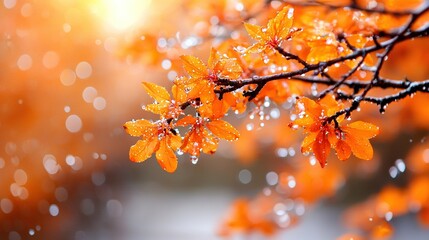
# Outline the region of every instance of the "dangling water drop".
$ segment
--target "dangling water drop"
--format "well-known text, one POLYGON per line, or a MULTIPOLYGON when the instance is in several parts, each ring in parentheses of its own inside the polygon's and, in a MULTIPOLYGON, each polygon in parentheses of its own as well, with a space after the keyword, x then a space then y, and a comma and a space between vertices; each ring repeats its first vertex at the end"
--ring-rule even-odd
POLYGON ((192 163, 193 164, 197 164, 198 160, 199 160, 197 156, 192 155, 190 158, 192 163))
POLYGON ((179 149, 175 152, 179 155, 183 155, 183 151, 180 149, 179 149))

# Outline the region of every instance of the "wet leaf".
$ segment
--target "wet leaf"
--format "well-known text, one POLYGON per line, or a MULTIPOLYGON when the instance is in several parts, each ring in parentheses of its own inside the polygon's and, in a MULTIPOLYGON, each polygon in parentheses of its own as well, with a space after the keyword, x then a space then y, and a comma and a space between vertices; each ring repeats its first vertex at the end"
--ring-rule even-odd
POLYGON ((158 102, 166 101, 170 101, 170 95, 167 90, 163 87, 155 84, 154 83, 144 82, 142 83, 145 90, 150 96, 158 102))
POLYGON ((167 136, 168 144, 169 145, 171 149, 175 151, 179 149, 182 144, 182 139, 180 135, 179 134, 175 135, 176 134, 171 134, 167 136))
POLYGON ((187 100, 187 95, 184 89, 186 88, 182 85, 174 84, 172 87, 172 93, 173 97, 178 104, 185 103, 187 100))
POLYGON ((197 119, 195 117, 188 115, 178 120, 176 123, 177 126, 183 126, 192 125, 196 123, 197 119))
POLYGON ((132 136, 137 137, 144 135, 147 135, 145 134, 147 131, 151 131, 151 128, 154 126, 153 123, 147 120, 143 119, 141 119, 137 120, 129 121, 124 124, 124 128, 127 133, 132 136))
POLYGON ((214 154, 216 151, 219 143, 219 139, 215 137, 211 134, 205 129, 203 131, 204 140, 203 138, 202 149, 202 151, 207 154, 214 154))
POLYGON ((337 47, 332 45, 326 45, 326 43, 322 42, 318 43, 315 43, 311 44, 311 48, 310 52, 307 57, 307 62, 311 64, 316 64, 320 62, 323 62, 328 61, 334 59, 338 57, 337 47))
POLYGON ((204 63, 199 59, 193 56, 189 55, 184 55, 180 57, 182 61, 185 70, 192 78, 201 79, 199 78, 204 78, 208 76, 208 70, 204 63))
POLYGON ((206 125, 209 130, 215 135, 223 139, 231 141, 234 141, 238 139, 240 135, 238 131, 229 123, 223 120, 215 120, 210 122, 206 125))
POLYGON ((177 163, 177 158, 173 150, 168 146, 167 142, 168 141, 164 138, 160 143, 159 149, 156 152, 156 158, 158 162, 162 169, 170 173, 172 173, 177 169, 178 161, 177 163))
POLYGON ((142 162, 148 159, 159 147, 159 142, 155 139, 151 139, 147 140, 138 140, 137 143, 130 148, 129 155, 130 160, 134 162, 142 162))
POLYGON ((337 155, 340 160, 346 160, 350 157, 351 153, 351 149, 349 145, 345 142, 342 140, 338 140, 340 141, 337 141, 335 148, 337 155))
POLYGON ((182 151, 188 153, 192 156, 199 156, 202 146, 202 137, 198 133, 202 131, 200 127, 196 128, 192 129, 194 130, 188 132, 185 136, 183 140, 182 146, 180 147, 182 151))
POLYGON ((379 127, 373 124, 361 121, 357 121, 350 124, 349 124, 345 127, 342 129, 344 130, 351 134, 355 136, 369 139, 374 137, 379 134, 379 127))
POLYGON ((373 150, 372 146, 367 138, 364 138, 356 137, 353 135, 346 133, 345 135, 345 139, 344 141, 350 146, 351 150, 355 156, 359 158, 364 160, 368 160, 372 159, 373 155, 373 150))
POLYGON ((263 40, 264 32, 263 34, 261 26, 259 26, 245 22, 244 25, 245 28, 247 32, 254 40, 259 41, 263 40))
POLYGON ((292 27, 293 21, 293 17, 294 9, 288 6, 287 6, 282 9, 282 10, 278 12, 276 16, 268 22, 267 27, 267 32, 273 39, 273 37, 281 41, 285 39, 289 36, 291 27, 292 27))
POLYGON ((325 132, 320 131, 322 132, 319 132, 313 145, 313 151, 322 168, 325 167, 327 158, 328 158, 330 151, 331 146, 325 133, 325 132))

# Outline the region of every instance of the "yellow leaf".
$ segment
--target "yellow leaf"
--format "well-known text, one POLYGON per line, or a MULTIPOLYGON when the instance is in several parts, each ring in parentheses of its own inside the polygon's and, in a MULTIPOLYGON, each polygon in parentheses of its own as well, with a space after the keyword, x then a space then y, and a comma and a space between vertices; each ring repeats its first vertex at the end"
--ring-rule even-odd
POLYGON ((193 56, 189 55, 184 55, 180 57, 182 61, 185 71, 193 78, 206 78, 208 75, 208 70, 204 63, 199 59, 193 56))
POLYGON ((153 139, 143 140, 138 140, 137 143, 130 148, 129 155, 130 160, 134 162, 142 162, 149 158, 159 147, 159 140, 158 142, 156 138, 151 138, 153 139))
POLYGON ((170 173, 174 172, 177 168, 178 162, 177 163, 177 158, 174 152, 167 144, 167 142, 165 138, 160 142, 160 145, 158 151, 157 149, 156 156, 157 160, 159 164, 163 169, 164 170, 170 173))
POLYGON ((163 101, 170 101, 170 96, 168 92, 164 87, 157 85, 153 83, 145 82, 142 83, 144 88, 149 95, 159 103, 163 101))
POLYGON ((238 131, 229 123, 225 121, 221 120, 215 120, 210 122, 206 125, 211 132, 215 135, 226 140, 232 141, 234 140, 238 140, 238 139, 240 135, 238 131))

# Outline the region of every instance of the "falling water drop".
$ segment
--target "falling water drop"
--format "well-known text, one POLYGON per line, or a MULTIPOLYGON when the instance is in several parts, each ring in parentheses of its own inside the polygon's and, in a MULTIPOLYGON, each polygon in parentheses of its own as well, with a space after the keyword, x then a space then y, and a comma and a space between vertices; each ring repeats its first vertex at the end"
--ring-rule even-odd
POLYGON ((398 174, 398 169, 394 166, 393 166, 389 168, 389 174, 391 177, 392 178, 396 178, 398 174))
POLYGON ((404 172, 406 168, 406 166, 403 160, 402 159, 398 159, 395 161, 395 165, 400 172, 404 172))

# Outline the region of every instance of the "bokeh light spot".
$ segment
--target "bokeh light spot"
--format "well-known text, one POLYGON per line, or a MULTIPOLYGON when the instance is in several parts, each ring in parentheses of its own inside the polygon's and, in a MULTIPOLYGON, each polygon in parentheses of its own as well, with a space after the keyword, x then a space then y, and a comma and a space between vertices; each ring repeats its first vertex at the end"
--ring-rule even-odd
POLYGON ((80 131, 82 127, 82 121, 80 117, 76 115, 73 114, 68 117, 67 118, 65 123, 66 127, 69 132, 75 133, 80 131))

